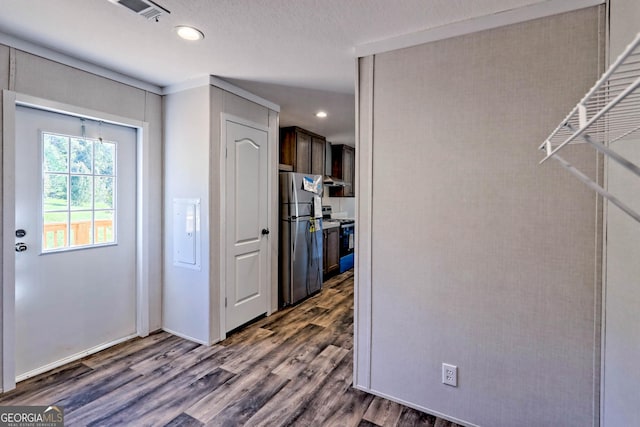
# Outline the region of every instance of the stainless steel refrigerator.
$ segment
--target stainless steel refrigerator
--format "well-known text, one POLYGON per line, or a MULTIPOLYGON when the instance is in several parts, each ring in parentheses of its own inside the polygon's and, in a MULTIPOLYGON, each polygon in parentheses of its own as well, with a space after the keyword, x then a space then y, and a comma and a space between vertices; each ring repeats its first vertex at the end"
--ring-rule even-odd
POLYGON ((293 304, 320 290, 322 286, 323 278, 322 268, 323 264, 323 243, 321 202, 323 189, 323 177, 319 175, 312 175, 290 172, 282 172, 279 177, 280 211, 280 234, 279 267, 280 286, 279 299, 280 307, 293 304))

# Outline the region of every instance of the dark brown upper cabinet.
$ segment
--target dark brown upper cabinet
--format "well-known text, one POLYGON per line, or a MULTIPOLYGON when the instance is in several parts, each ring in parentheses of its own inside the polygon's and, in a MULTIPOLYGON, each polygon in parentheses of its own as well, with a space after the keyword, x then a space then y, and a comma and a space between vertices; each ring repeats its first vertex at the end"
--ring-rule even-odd
POLYGON ((324 175, 325 155, 326 138, 298 127, 288 127, 280 129, 280 170, 291 170, 295 172, 319 175, 324 175))
POLYGON ((331 145, 332 155, 332 176, 340 179, 345 182, 343 187, 330 187, 329 194, 332 197, 355 197, 355 191, 354 185, 355 179, 355 148, 347 145, 338 144, 338 145, 331 145))

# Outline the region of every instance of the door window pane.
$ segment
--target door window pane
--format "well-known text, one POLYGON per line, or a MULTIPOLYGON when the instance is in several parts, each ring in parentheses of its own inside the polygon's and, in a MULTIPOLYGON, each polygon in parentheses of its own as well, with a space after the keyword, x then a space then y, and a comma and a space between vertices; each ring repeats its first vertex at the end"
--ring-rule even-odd
POLYGON ((93 214, 92 211, 80 211, 70 213, 70 246, 74 247, 77 246, 84 246, 93 244, 92 237, 92 228, 93 223, 92 218, 93 214))
POLYGON ((66 210, 68 207, 68 175, 52 174, 45 174, 44 179, 44 185, 43 198, 45 211, 53 211, 66 210))
POLYGON ((71 185, 70 190, 71 210, 83 209, 84 210, 93 208, 93 176, 85 176, 71 175, 70 178, 71 185))
POLYGON ((111 243, 115 242, 114 217, 114 210, 106 210, 100 211, 96 210, 95 213, 95 242, 103 244, 106 243, 111 243))
POLYGON ((72 173, 88 174, 92 172, 93 166, 93 141, 84 139, 71 138, 70 168, 72 173))
POLYGON ((95 200, 95 209, 106 209, 114 207, 114 185, 115 181, 114 177, 95 177, 95 193, 96 191, 95 200))
POLYGON ((43 240, 43 252, 67 248, 88 247, 96 245, 117 243, 115 217, 117 178, 116 152, 117 144, 113 142, 75 136, 69 136, 43 133, 43 148, 42 172, 43 192, 42 196, 43 240))
POLYGON ((59 172, 64 173, 68 172, 68 150, 69 146, 68 137, 58 135, 44 134, 43 143, 43 157, 44 163, 43 167, 45 172, 59 172))
POLYGON ((116 144, 111 142, 97 141, 95 144, 95 161, 96 175, 115 175, 116 153, 116 144))
POLYGON ((57 212, 55 213, 44 213, 44 220, 43 245, 43 250, 52 250, 67 247, 68 221, 68 212, 57 212))

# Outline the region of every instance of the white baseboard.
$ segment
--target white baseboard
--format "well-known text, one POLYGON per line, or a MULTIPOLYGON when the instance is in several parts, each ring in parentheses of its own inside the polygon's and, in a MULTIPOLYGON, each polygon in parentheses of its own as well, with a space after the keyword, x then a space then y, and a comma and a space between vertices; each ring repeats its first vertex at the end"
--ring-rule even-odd
POLYGON ((16 376, 16 383, 51 370, 66 364, 80 359, 87 356, 98 352, 118 344, 129 340, 138 336, 137 334, 132 334, 116 340, 96 346, 56 361, 43 366, 18 376, 16 376))
POLYGON ((478 425, 435 411, 428 408, 417 405, 411 403, 372 389, 367 388, 355 385, 352 385, 355 389, 383 398, 417 410, 423 412, 430 414, 449 421, 453 422, 462 426, 471 427, 479 427, 478 425))
POLYGON ((168 328, 162 328, 162 330, 166 332, 184 339, 204 345, 208 346, 212 345, 212 343, 208 343, 204 341, 195 338, 172 330, 168 328))

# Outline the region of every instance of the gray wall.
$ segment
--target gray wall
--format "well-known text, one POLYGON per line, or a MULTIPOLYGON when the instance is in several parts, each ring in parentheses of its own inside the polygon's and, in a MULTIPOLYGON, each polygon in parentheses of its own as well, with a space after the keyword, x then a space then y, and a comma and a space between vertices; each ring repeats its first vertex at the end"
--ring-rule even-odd
MULTIPOLYGON (((358 277, 356 356, 356 385, 431 412, 482 426, 590 426, 598 416, 599 337, 600 237, 597 195, 553 162, 537 165, 542 156, 536 149, 601 74, 604 18, 600 8, 593 8, 381 54, 360 61, 360 167, 366 169, 368 150, 372 156, 372 189, 359 187, 360 222, 365 225, 367 204, 371 203, 371 233, 360 227, 360 243, 370 241, 370 283, 365 269, 358 277), (460 386, 453 388, 441 384, 441 363, 458 365, 460 386)), ((571 162, 594 177, 601 166, 594 151, 578 147, 569 152, 571 162)))
MULTIPOLYGON (((161 96, 98 76, 24 52, 0 44, 0 89, 9 89, 20 93, 142 121, 149 122, 150 168, 150 203, 148 207, 151 214, 149 226, 150 236, 149 252, 150 314, 149 324, 152 331, 161 328, 161 264, 153 260, 162 260, 161 232, 162 222, 161 200, 162 194, 162 113, 161 96), (15 60, 14 79, 10 82, 10 57, 15 60)), ((2 206, 2 211, 14 208, 11 206, 2 206)), ((1 113, 0 115, 0 139, 2 134, 1 113)), ((3 173, 0 169, 0 180, 3 173)))
POLYGON ((201 87, 165 96, 165 202, 164 207, 165 215, 164 242, 165 248, 163 297, 163 329, 202 343, 209 343, 209 269, 209 257, 201 256, 201 270, 194 270, 173 266, 173 202, 175 198, 200 198, 201 219, 200 240, 202 254, 208 254, 211 245, 209 237, 211 225, 209 210, 210 164, 209 159, 210 141, 209 118, 209 87, 201 87))
MULTIPOLYGON (((213 86, 205 86, 170 94, 165 97, 165 145, 166 149, 165 164, 165 237, 163 327, 168 331, 198 342, 209 344, 220 340, 220 265, 221 253, 220 228, 220 199, 224 191, 221 187, 220 167, 221 139, 221 114, 225 113, 269 127, 271 171, 272 175, 272 229, 276 229, 277 195, 275 191, 277 164, 278 113, 234 94, 213 86), (201 233, 202 263, 200 271, 173 265, 173 245, 172 206, 174 198, 198 198, 201 202, 201 233)), ((271 257, 272 310, 277 309, 277 239, 271 239, 271 257)))
MULTIPOLYGON (((614 206, 609 206, 607 213, 606 278, 605 283, 603 377, 603 426, 608 427, 640 425, 640 407, 637 402, 640 391, 640 300, 640 225, 614 206)), ((610 0, 610 60, 614 61, 640 30, 640 3, 636 0, 610 0)), ((608 163, 608 189, 640 213, 640 180, 613 163, 608 163)), ((640 165, 640 140, 614 142, 610 147, 635 163, 640 165)))
POLYGON ((610 52, 609 56, 611 61, 614 61, 620 53, 621 53, 640 31, 640 26, 639 22, 640 14, 640 2, 633 0, 610 0, 610 42, 610 52))

